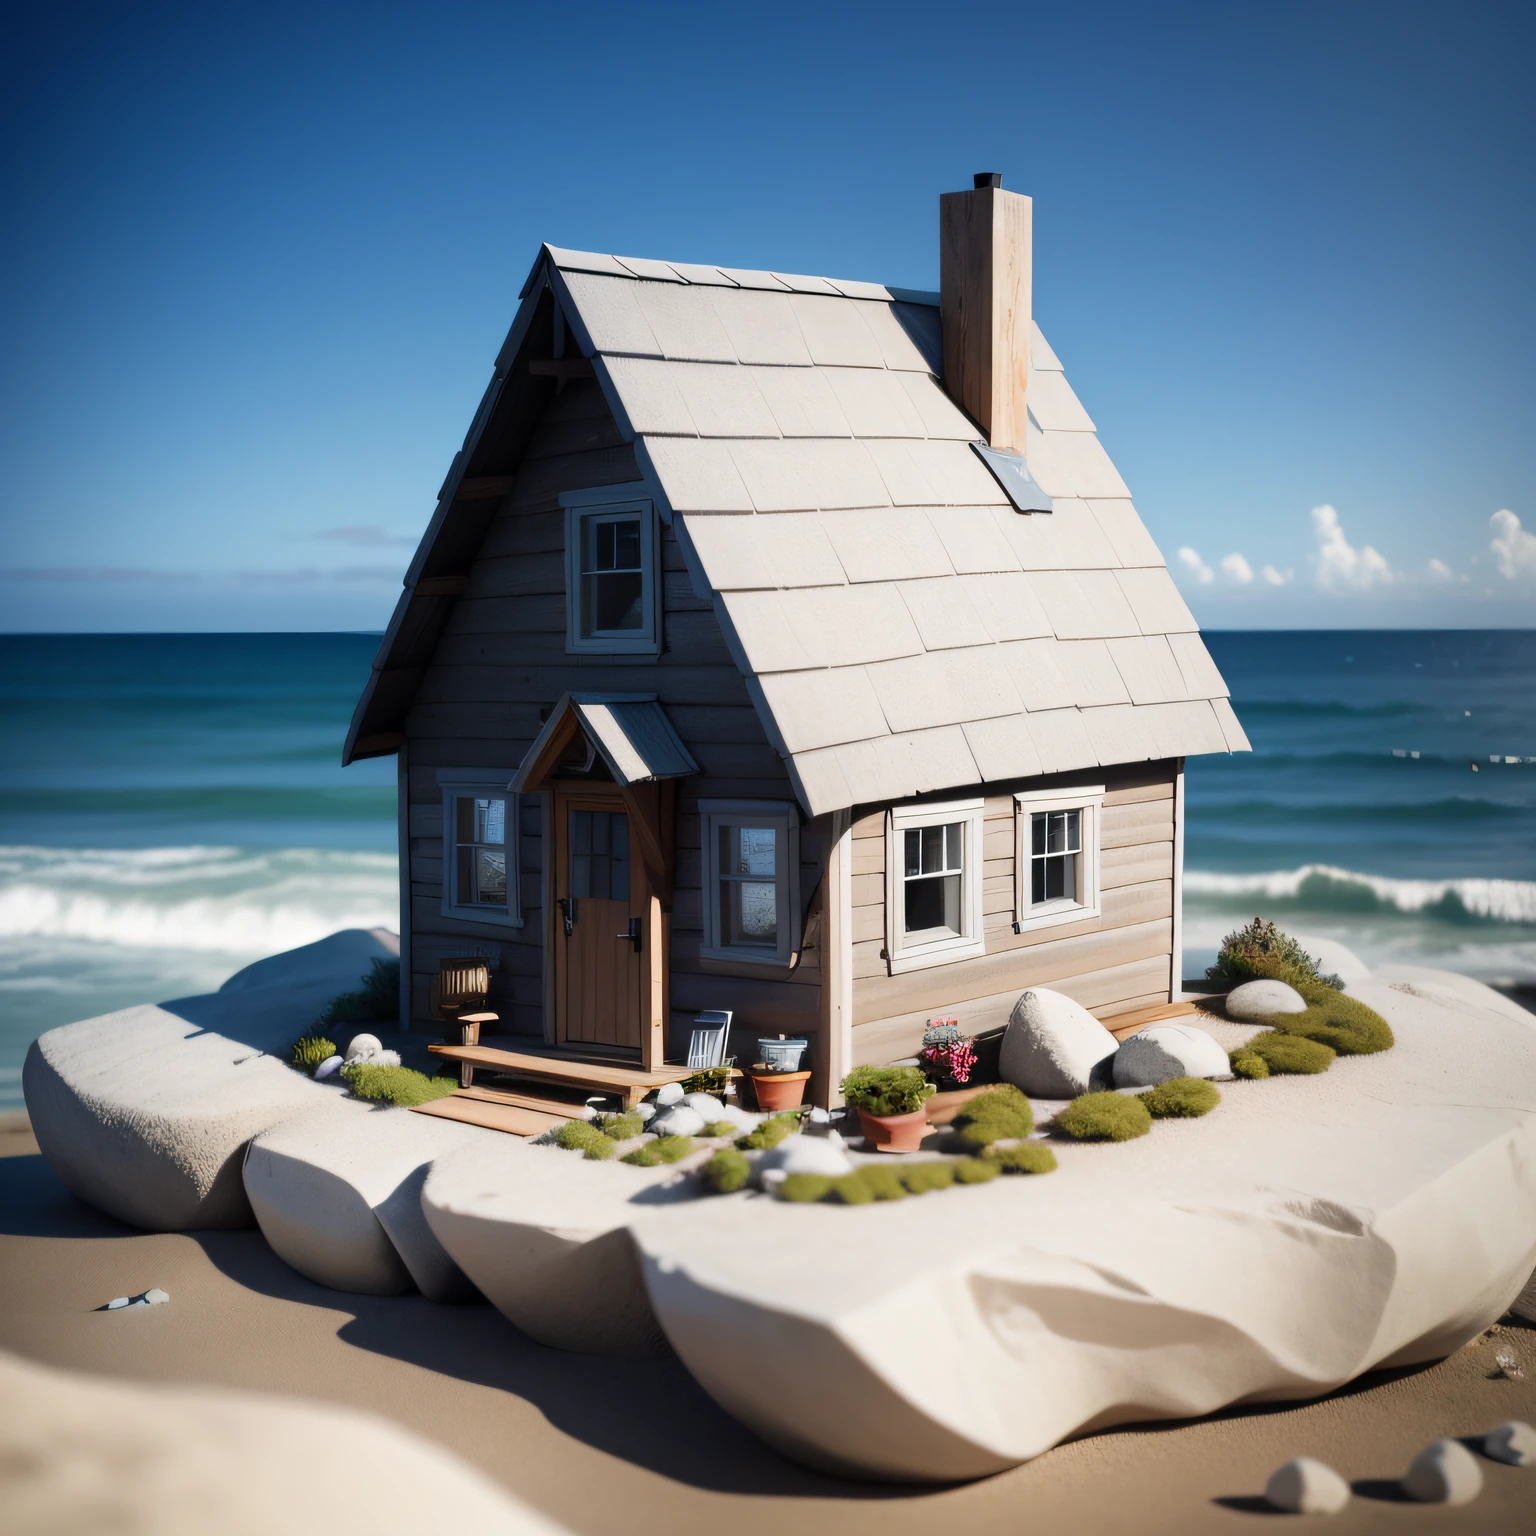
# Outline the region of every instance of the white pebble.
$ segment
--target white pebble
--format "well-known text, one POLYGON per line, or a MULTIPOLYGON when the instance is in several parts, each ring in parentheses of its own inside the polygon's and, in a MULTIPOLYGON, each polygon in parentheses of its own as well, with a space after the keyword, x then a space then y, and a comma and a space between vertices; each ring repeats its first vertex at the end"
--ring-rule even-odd
POLYGON ((143 1295, 144 1302, 148 1305, 156 1305, 166 1303, 170 1300, 168 1293, 161 1288, 152 1288, 143 1295))
POLYGON ((1523 1421, 1509 1421, 1483 1435, 1482 1445, 1483 1453, 1492 1459, 1511 1465, 1524 1467, 1536 1463, 1536 1428, 1523 1421))
POLYGON ((1483 1485, 1482 1470, 1473 1454, 1456 1439, 1440 1439, 1428 1446, 1414 1458, 1402 1480, 1403 1489, 1414 1499, 1422 1502, 1458 1505, 1468 1503, 1480 1493, 1483 1485))
POLYGON ((107 1310, 114 1310, 124 1308, 130 1305, 131 1298, 125 1296, 113 1298, 106 1304, 107 1310))
POLYGON ((1338 1513, 1350 1502, 1351 1491, 1345 1479, 1329 1466, 1311 1458, 1299 1457, 1283 1465, 1269 1479, 1265 1489, 1265 1498, 1274 1507, 1285 1512, 1309 1515, 1324 1515, 1338 1513))
POLYGON ((675 1082, 662 1085, 656 1092, 656 1103, 663 1107, 679 1103, 684 1097, 684 1092, 680 1083, 675 1082))
POLYGON ((342 1055, 336 1054, 326 1059, 317 1066, 314 1072, 314 1079, 325 1081, 339 1071, 344 1062, 342 1055))

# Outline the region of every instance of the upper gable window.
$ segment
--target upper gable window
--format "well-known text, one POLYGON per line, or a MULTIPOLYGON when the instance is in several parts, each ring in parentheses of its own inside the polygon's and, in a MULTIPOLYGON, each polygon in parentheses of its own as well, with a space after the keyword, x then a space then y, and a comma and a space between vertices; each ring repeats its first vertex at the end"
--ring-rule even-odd
POLYGON ((562 494, 566 517, 567 613, 567 650, 574 652, 658 654, 660 646, 658 531, 653 503, 648 497, 625 497, 626 486, 562 494))
POLYGON ((1016 820, 1016 931, 1021 932, 1099 916, 1099 830, 1105 787, 1085 787, 1024 792, 1014 795, 1016 820))

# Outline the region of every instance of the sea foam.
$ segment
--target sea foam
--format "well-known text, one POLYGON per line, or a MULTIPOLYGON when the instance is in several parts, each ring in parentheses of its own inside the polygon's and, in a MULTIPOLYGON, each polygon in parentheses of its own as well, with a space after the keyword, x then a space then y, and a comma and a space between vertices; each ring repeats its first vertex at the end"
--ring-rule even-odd
POLYGON ((1536 882, 1507 879, 1468 878, 1422 879, 1377 876, 1321 864, 1308 864, 1292 870, 1249 873, 1225 873, 1197 870, 1185 870, 1186 896, 1251 899, 1293 904, 1319 911, 1398 913, 1454 919, 1458 917, 1505 923, 1536 923, 1536 882))

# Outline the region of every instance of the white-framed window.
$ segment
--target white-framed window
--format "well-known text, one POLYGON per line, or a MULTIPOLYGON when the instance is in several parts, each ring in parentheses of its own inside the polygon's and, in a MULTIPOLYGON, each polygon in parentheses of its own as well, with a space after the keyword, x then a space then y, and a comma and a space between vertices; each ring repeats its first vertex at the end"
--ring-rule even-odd
POLYGON ((982 954, 985 949, 982 910, 984 801, 976 799, 893 808, 889 814, 886 856, 887 959, 892 974, 982 954))
POLYGON ((566 512, 567 615, 567 650, 573 652, 660 654, 659 537, 654 505, 647 495, 629 494, 642 486, 618 486, 562 493, 561 500, 566 512))
POLYGON ((487 923, 520 926, 522 922, 518 886, 518 796, 506 788, 512 773, 481 770, 438 770, 437 776, 443 799, 443 915, 487 923))
POLYGON ((1016 931, 1020 932, 1099 916, 1099 836, 1104 786, 1084 786, 1016 793, 1016 931))
POLYGON ((699 802, 701 833, 703 958, 787 966, 799 944, 799 817, 795 806, 784 802, 705 800, 699 802))

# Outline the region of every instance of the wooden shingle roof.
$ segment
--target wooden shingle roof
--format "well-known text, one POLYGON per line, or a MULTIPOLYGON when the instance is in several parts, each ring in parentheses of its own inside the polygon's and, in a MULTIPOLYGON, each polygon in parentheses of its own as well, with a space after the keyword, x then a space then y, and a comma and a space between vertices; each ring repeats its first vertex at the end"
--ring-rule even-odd
POLYGON ((863 283, 655 262, 546 248, 525 292, 525 309, 549 284, 679 542, 699 596, 711 601, 754 701, 809 814, 1030 775, 1249 747, 1198 628, 1053 351, 1034 327, 1029 386, 1028 465, 1055 510, 1021 515, 971 447, 981 434, 942 388, 937 296, 863 283))

